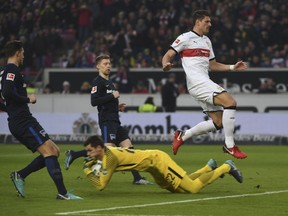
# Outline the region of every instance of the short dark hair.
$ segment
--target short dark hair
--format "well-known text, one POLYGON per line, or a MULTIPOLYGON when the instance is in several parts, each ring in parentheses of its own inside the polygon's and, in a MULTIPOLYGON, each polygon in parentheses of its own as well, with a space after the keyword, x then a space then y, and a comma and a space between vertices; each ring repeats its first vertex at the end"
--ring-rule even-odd
POLYGON ((84 145, 85 147, 89 145, 89 144, 93 147, 102 146, 100 147, 104 148, 104 143, 101 137, 96 135, 92 136, 90 136, 84 143, 84 145))
POLYGON ((110 56, 108 55, 99 55, 101 56, 97 56, 95 61, 95 65, 97 65, 104 59, 110 59, 110 56))
POLYGON ((8 58, 14 56, 17 51, 21 51, 23 47, 23 43, 19 40, 15 40, 7 42, 4 48, 5 56, 8 58))
POLYGON ((192 25, 195 26, 196 20, 200 20, 205 19, 203 18, 207 16, 210 17, 210 13, 206 10, 198 10, 194 12, 192 16, 192 25))

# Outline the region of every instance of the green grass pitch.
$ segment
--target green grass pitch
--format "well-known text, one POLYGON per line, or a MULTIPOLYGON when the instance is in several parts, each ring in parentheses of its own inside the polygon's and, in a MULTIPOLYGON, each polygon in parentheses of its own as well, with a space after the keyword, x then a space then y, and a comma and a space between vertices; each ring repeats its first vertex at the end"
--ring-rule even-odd
MULTIPOLYGON (((64 170, 63 165, 65 151, 69 149, 81 150, 83 145, 60 145, 61 151, 60 161, 67 189, 85 199, 81 201, 66 201, 56 200, 56 189, 47 172, 46 168, 38 172, 32 174, 26 178, 26 198, 17 197, 14 187, 9 177, 10 172, 21 168, 30 162, 35 156, 22 145, 16 145, 0 144, 0 215, 6 216, 15 215, 20 216, 37 215, 93 215, 130 216, 134 215, 151 216, 177 215, 182 216, 218 216, 222 215, 245 216, 249 215, 257 216, 288 215, 288 182, 287 184, 288 174, 287 146, 241 146, 242 150, 248 154, 248 158, 243 160, 234 160, 238 168, 242 171, 245 180, 241 185, 228 175, 203 189, 199 194, 173 194, 160 188, 156 185, 144 186, 132 185, 132 176, 130 172, 116 172, 106 190, 100 192, 95 190, 85 177, 82 171, 82 160, 75 161, 69 171, 64 170)), ((160 149, 170 154, 173 159, 189 173, 203 166, 210 158, 214 158, 220 164, 233 157, 222 153, 221 144, 212 146, 204 145, 184 145, 179 151, 177 156, 172 155, 170 145, 138 145, 134 147, 141 149, 160 149)), ((147 173, 142 173, 147 179, 152 180, 151 176, 147 173)))

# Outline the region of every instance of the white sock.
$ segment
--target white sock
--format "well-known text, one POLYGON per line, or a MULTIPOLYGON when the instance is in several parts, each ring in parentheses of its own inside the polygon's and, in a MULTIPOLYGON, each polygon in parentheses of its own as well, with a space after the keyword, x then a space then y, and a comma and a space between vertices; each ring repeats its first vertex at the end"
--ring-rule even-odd
POLYGON ((183 141, 184 141, 190 138, 190 137, 199 135, 208 133, 209 132, 215 131, 217 130, 212 120, 207 120, 209 121, 205 121, 201 122, 193 127, 185 131, 185 133, 182 137, 183 141))
POLYGON ((224 109, 222 118, 222 122, 225 135, 225 143, 228 148, 230 148, 234 147, 235 144, 234 139, 234 132, 235 120, 235 116, 236 110, 234 109, 224 109))

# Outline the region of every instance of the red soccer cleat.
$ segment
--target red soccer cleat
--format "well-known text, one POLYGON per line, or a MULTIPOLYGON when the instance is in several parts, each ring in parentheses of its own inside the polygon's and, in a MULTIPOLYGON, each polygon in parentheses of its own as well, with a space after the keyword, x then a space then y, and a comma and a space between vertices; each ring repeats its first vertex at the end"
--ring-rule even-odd
POLYGON ((182 130, 176 130, 174 134, 174 136, 172 146, 172 150, 174 155, 176 155, 178 150, 183 143, 184 145, 184 142, 182 138, 183 132, 182 130))
POLYGON ((230 148, 228 148, 225 144, 223 147, 224 154, 225 153, 229 154, 238 159, 243 159, 247 157, 247 155, 238 148, 239 147, 235 145, 234 147, 230 148))

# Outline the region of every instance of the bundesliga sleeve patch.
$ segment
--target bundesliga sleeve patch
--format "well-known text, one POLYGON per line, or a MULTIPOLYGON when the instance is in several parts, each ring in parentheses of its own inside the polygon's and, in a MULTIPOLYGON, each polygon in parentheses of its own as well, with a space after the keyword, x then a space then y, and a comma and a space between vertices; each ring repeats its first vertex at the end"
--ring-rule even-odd
POLYGON ((97 86, 93 86, 91 90, 91 94, 98 92, 97 91, 97 86))
POLYGON ((6 79, 7 80, 15 81, 14 80, 15 76, 16 75, 12 73, 8 73, 6 79))

